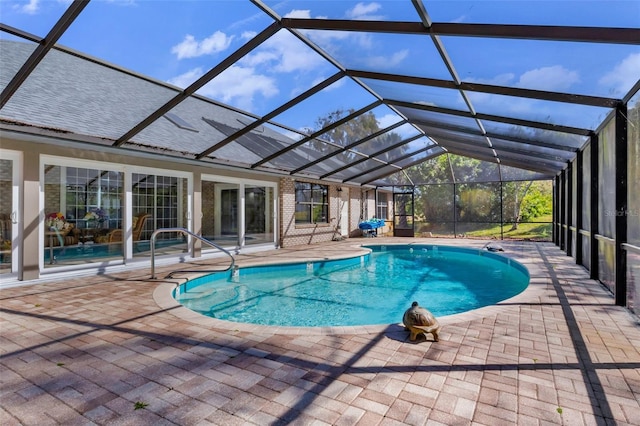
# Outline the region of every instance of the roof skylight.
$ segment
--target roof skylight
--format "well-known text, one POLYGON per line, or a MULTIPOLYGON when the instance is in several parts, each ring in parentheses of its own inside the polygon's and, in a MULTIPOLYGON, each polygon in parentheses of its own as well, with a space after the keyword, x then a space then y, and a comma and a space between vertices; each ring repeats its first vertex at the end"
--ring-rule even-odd
POLYGON ((171 112, 164 113, 164 117, 178 127, 182 129, 191 131, 195 132, 199 132, 199 130, 176 114, 171 112))

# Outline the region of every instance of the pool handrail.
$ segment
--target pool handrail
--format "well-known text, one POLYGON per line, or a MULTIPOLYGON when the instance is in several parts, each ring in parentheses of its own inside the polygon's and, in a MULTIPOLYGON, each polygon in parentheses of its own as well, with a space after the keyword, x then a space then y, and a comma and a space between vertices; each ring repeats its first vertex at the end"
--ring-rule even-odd
POLYGON ((156 229, 152 234, 150 240, 151 262, 151 279, 156 279, 155 268, 155 244, 156 236, 161 233, 172 232, 179 232, 186 234, 203 242, 219 250, 228 255, 231 259, 231 264, 226 269, 210 271, 206 270, 193 270, 195 271, 186 270, 174 271, 169 274, 170 275, 176 272, 224 272, 233 269, 235 264, 235 258, 229 251, 221 247, 209 240, 184 228, 175 227, 177 228, 164 228, 156 229))

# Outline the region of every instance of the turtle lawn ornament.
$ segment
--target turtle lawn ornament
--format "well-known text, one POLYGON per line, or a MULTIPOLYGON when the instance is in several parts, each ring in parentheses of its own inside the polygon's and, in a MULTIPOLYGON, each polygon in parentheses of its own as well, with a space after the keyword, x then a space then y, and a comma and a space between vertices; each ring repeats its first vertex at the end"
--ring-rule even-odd
POLYGON ((434 341, 438 342, 439 338, 438 334, 441 328, 437 320, 431 312, 425 308, 419 306, 418 302, 414 301, 409 309, 406 310, 403 316, 403 322, 405 329, 410 331, 410 340, 414 342, 419 334, 424 334, 425 336, 429 333, 433 335, 434 341))

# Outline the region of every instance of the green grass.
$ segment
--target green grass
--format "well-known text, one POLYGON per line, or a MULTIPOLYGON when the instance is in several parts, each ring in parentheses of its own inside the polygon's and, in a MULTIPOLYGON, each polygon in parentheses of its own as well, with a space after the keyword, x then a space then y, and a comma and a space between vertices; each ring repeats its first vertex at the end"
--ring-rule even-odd
MULTIPOLYGON (((552 236, 552 231, 551 214, 533 219, 536 222, 546 222, 544 223, 519 223, 518 229, 511 231, 511 223, 506 224, 501 228, 500 224, 464 223, 458 223, 456 226, 456 232, 458 235, 462 234, 466 237, 475 238, 501 238, 501 230, 505 231, 502 235, 505 239, 516 239, 520 240, 527 239, 539 241, 550 241, 552 236)), ((426 236, 422 234, 430 232, 434 236, 444 235, 445 236, 453 236, 453 223, 447 224, 420 224, 416 228, 419 232, 416 233, 417 236, 426 236)))

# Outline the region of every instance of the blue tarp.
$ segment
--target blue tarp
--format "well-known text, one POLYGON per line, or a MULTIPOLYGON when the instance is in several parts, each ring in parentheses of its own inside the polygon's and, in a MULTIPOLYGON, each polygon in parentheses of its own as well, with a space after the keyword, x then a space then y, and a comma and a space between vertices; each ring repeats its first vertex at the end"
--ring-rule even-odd
POLYGON ((385 221, 381 219, 376 219, 374 218, 369 220, 361 222, 359 225, 359 229, 364 230, 371 230, 383 227, 385 225, 385 221))

